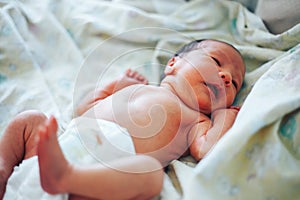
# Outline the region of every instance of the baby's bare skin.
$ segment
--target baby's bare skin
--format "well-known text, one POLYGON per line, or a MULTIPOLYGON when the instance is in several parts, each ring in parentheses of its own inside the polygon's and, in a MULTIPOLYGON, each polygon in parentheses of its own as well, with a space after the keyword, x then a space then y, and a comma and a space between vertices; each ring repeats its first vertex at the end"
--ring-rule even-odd
POLYGON ((189 108, 172 92, 164 87, 160 87, 140 84, 137 84, 127 87, 100 101, 92 108, 82 116, 92 117, 112 121, 126 128, 132 137, 135 147, 136 152, 151 155, 157 158, 164 163, 179 157, 187 150, 189 146, 188 135, 191 129, 195 124, 200 122, 208 126, 204 129, 208 129, 209 123, 209 119, 207 116, 189 108))
MULTIPOLYGON (((82 115, 84 116, 112 121, 126 128, 132 137, 135 147, 136 152, 153 156, 159 160, 165 165, 172 160, 177 159, 187 151, 194 137, 191 130, 196 126, 201 126, 201 130, 196 130, 204 135, 211 126, 211 121, 208 116, 196 110, 191 109, 185 104, 168 88, 139 84, 135 84, 121 90, 106 98, 97 102, 97 104, 82 115)), ((231 126, 237 114, 237 109, 232 109, 230 114, 227 113, 227 121, 231 126)))

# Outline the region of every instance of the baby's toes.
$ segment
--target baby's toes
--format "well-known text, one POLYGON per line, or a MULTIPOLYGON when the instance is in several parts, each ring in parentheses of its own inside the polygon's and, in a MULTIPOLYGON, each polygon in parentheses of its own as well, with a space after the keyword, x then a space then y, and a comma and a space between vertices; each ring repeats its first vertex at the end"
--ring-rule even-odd
POLYGON ((148 80, 142 75, 141 74, 138 78, 138 80, 142 83, 147 84, 148 82, 148 80))
POLYGON ((130 69, 127 69, 126 72, 126 76, 131 77, 129 78, 134 78, 136 76, 137 72, 130 69))
POLYGON ((145 78, 143 75, 139 74, 136 76, 136 79, 142 82, 146 79, 145 78))
POLYGON ((129 69, 127 69, 126 72, 126 76, 130 78, 135 80, 140 83, 147 84, 148 82, 146 78, 141 74, 137 71, 129 69))

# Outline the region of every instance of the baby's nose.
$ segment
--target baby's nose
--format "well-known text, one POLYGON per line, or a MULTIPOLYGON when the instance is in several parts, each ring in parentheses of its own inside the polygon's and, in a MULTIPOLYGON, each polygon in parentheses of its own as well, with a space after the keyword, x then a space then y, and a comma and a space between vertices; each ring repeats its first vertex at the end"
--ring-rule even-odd
POLYGON ((230 73, 226 72, 219 72, 219 77, 224 81, 224 85, 227 87, 231 85, 232 81, 232 77, 230 73))

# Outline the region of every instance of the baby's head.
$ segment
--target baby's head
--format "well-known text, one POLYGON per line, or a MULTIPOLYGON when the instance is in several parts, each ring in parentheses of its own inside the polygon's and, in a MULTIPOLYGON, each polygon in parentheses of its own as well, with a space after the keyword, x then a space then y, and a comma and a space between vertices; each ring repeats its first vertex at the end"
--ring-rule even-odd
POLYGON ((242 57, 238 50, 231 45, 227 43, 215 40, 196 40, 184 46, 169 60, 165 70, 165 77, 162 83, 172 84, 174 91, 179 97, 183 101, 190 107, 194 109, 208 114, 217 109, 231 106, 237 93, 241 88, 245 72, 245 65, 242 57))

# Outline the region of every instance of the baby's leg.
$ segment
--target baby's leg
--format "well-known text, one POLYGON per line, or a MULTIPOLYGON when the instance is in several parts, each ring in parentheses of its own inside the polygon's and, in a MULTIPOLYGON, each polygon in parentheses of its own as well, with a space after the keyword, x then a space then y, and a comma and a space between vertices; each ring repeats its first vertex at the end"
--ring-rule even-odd
MULTIPOLYGON (((64 179, 64 175, 70 173, 73 167, 68 163, 64 157, 59 145, 57 138, 56 140, 57 124, 55 117, 51 117, 44 125, 40 127, 39 133, 38 148, 38 158, 39 162, 40 170, 41 183, 44 190, 52 194, 60 193, 65 193, 64 186, 65 182, 64 179)), ((94 200, 96 199, 74 194, 69 194, 69 200, 94 200)), ((75 184, 80 180, 76 180, 75 184)))
POLYGON ((50 194, 65 193, 71 194, 69 199, 88 199, 92 198, 101 199, 148 199, 159 193, 162 187, 163 177, 163 172, 160 163, 156 160, 150 157, 140 155, 121 159, 111 163, 110 167, 99 164, 84 167, 74 166, 68 163, 61 150, 56 136, 57 124, 55 118, 53 117, 46 121, 45 126, 40 129, 39 134, 38 148, 37 148, 39 164, 41 183, 44 190, 50 194))
POLYGON ((61 193, 64 192, 64 176, 72 170, 71 165, 67 161, 64 156, 61 150, 57 139, 56 133, 58 128, 56 119, 52 115, 45 123, 44 125, 40 127, 38 133, 39 137, 37 144, 38 145, 37 149, 37 153, 38 157, 41 182, 41 184, 44 190, 51 194, 61 193))
POLYGON ((36 154, 36 147, 35 136, 38 130, 38 127, 44 123, 46 119, 47 119, 45 115, 40 112, 31 110, 23 112, 17 115, 9 124, 0 140, 0 200, 4 194, 6 183, 13 170, 14 166, 18 165, 23 160, 28 158, 36 154))

